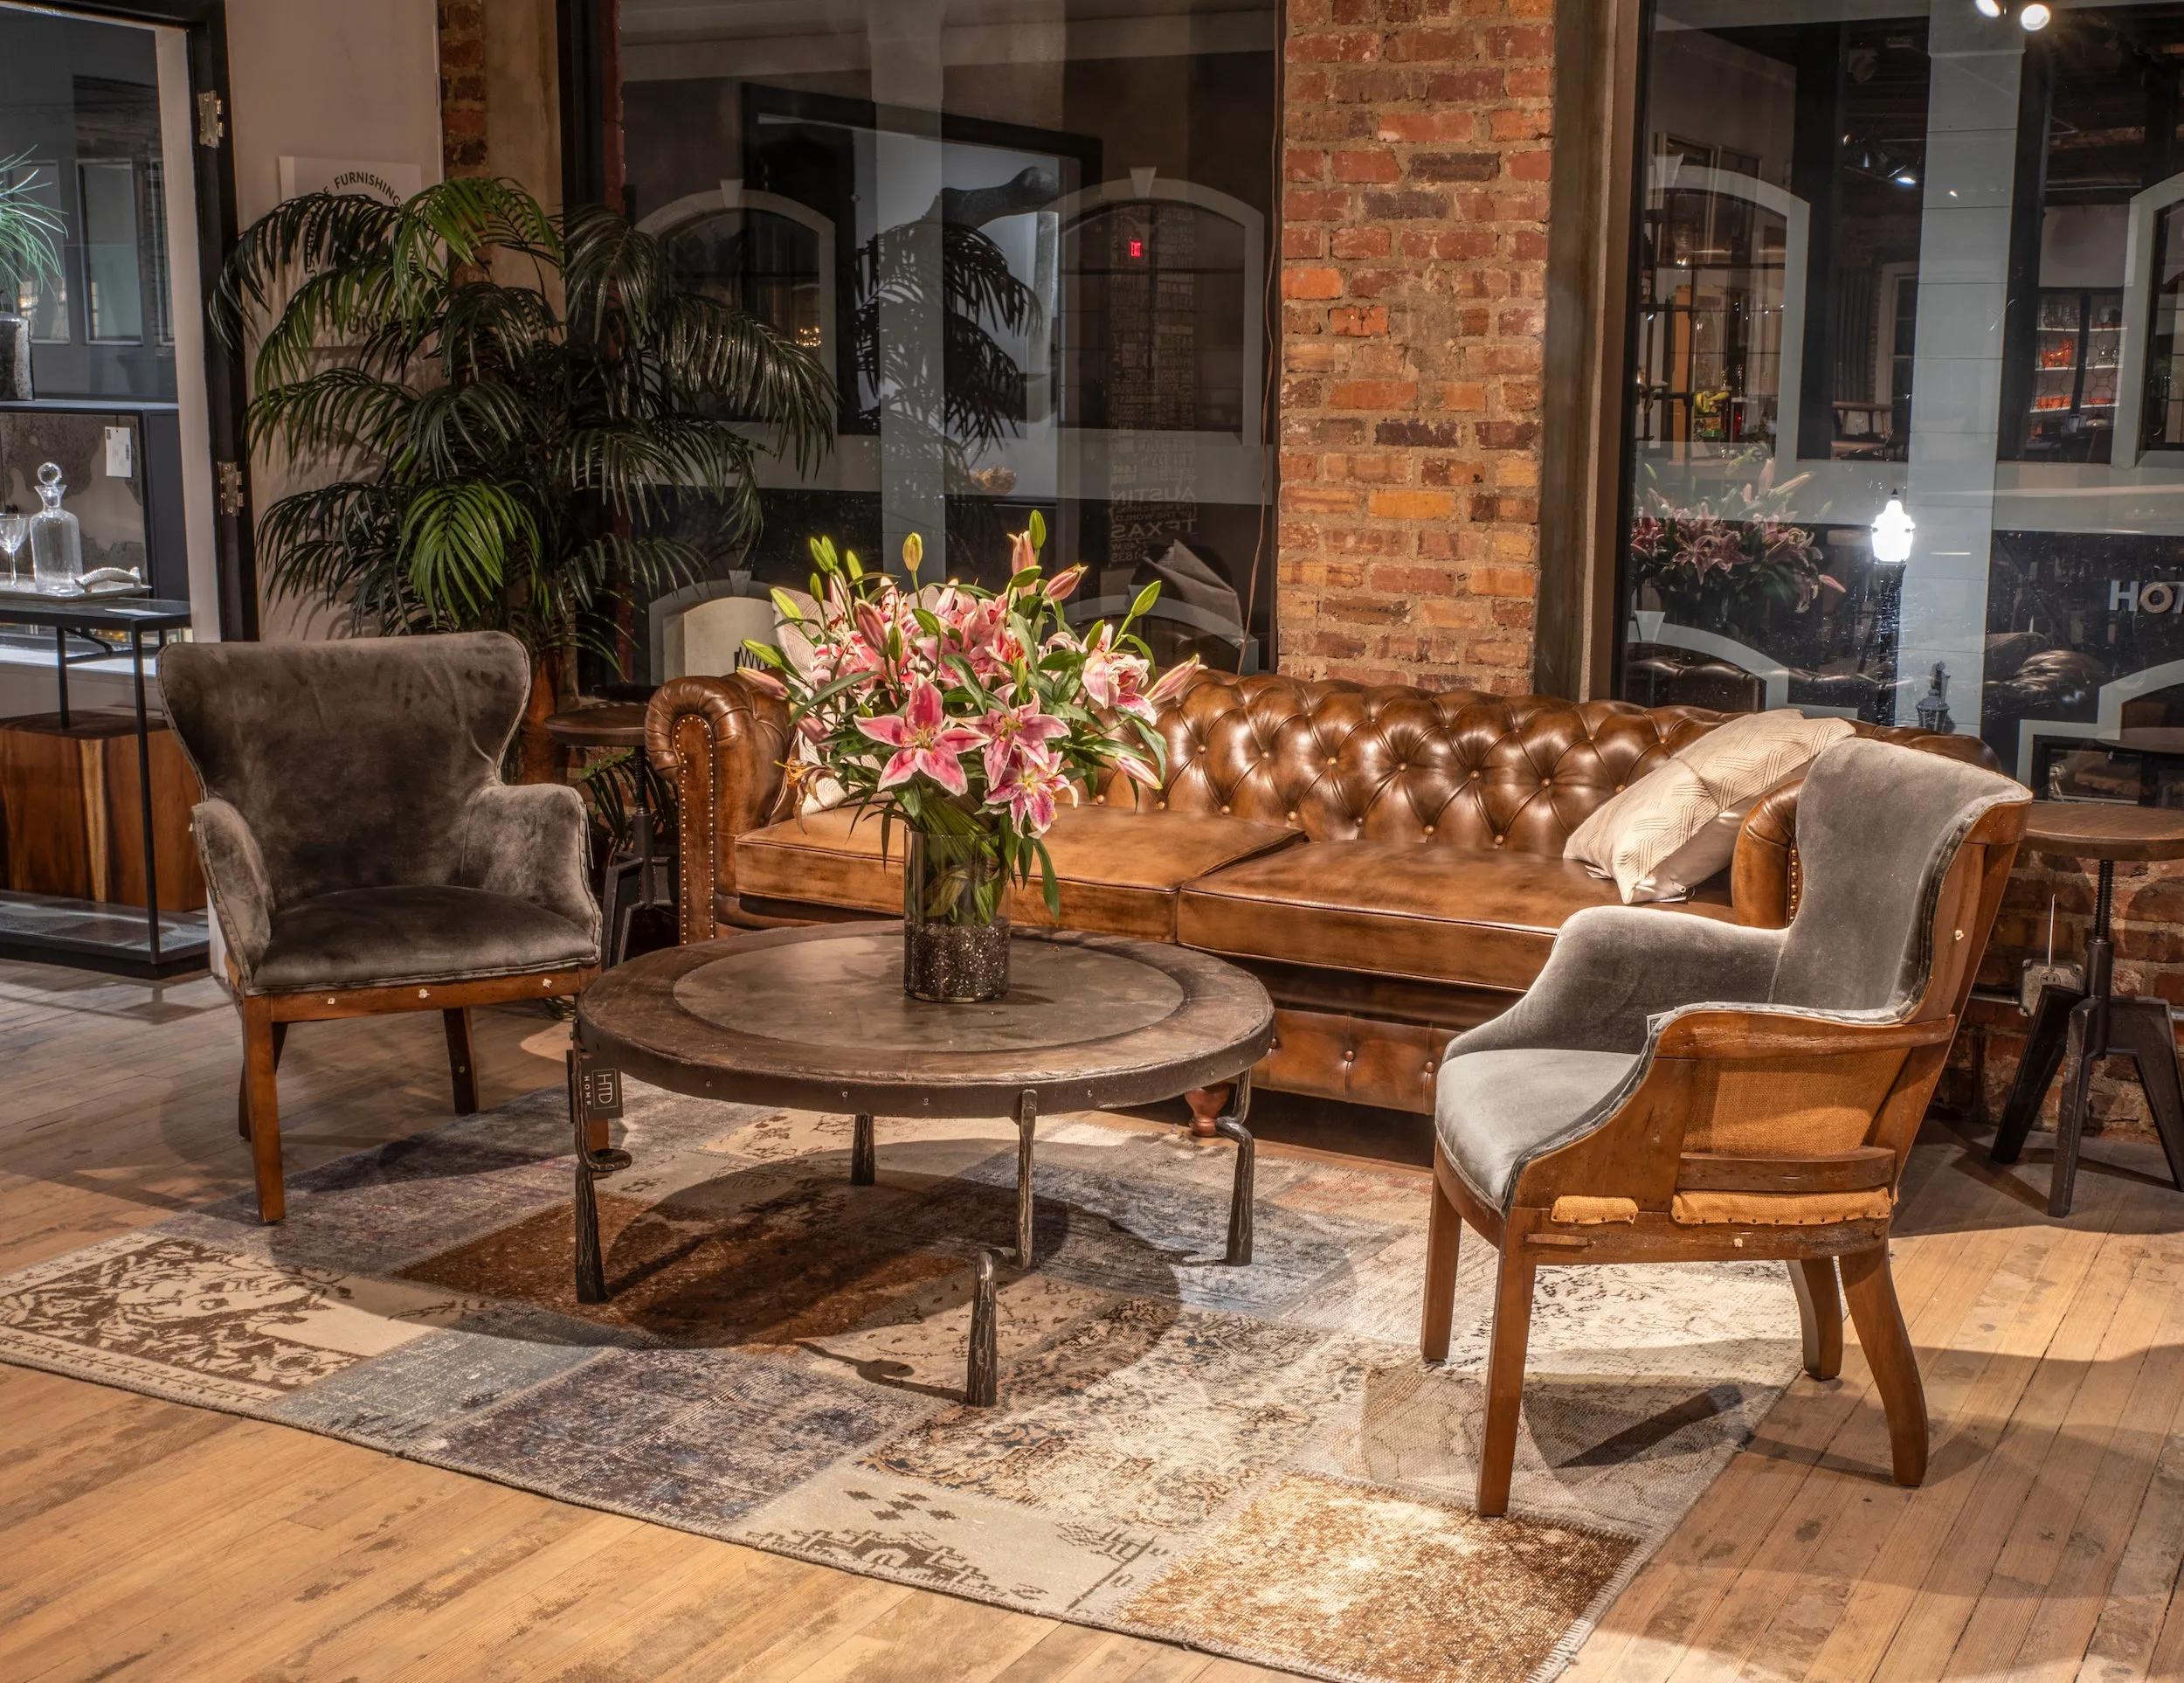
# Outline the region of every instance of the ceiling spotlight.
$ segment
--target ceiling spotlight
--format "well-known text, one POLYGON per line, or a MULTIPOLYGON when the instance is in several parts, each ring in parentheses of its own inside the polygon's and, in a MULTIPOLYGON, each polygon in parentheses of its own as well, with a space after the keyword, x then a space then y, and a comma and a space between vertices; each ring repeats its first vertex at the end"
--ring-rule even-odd
POLYGON ((2001 0, 1974 0, 1975 8, 1981 15, 1990 18, 2000 19, 2004 14, 2001 0))
POLYGON ((2018 17, 2021 26, 2026 32, 2035 32, 2045 28, 2051 20, 2051 7, 2039 0, 2032 0, 2019 13, 2018 17))

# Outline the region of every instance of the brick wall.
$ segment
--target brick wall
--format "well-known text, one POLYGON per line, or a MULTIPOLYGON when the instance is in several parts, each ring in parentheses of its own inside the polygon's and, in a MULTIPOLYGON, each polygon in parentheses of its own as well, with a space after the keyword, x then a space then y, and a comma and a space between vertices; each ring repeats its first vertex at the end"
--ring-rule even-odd
POLYGON ((486 0, 441 0, 439 6, 444 174, 449 177, 487 175, 489 168, 487 121, 486 0))
POLYGON ((1280 612, 1282 668, 1297 674, 1524 691, 1531 688, 1553 43, 1552 0, 1290 0, 1286 51, 1280 612))

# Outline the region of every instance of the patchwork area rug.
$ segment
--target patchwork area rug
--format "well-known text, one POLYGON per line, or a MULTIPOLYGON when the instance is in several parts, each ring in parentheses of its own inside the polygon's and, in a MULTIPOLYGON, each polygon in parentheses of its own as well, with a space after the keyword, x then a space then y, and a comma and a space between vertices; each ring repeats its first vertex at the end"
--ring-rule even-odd
POLYGON ((1542 1271, 1511 1518, 1482 1522, 1469 1510, 1494 1258, 1468 1239, 1449 1364, 1427 1370, 1415 1354, 1428 1188, 1417 1175, 1261 1153, 1255 1263, 1221 1264, 1231 1148, 1108 1118, 1058 1118, 1040 1125, 1036 1268, 1002 1271, 999 1407, 959 1405, 974 1255, 1013 1234, 1013 1131, 1008 1125, 880 1123, 880 1185, 848 1184, 849 1119, 688 1101, 632 1084, 625 1135, 637 1167, 601 1184, 612 1305, 574 1302, 566 1112, 557 1090, 292 1178, 287 1223, 265 1229, 240 1198, 0 1278, 0 1359, 303 1428, 556 1497, 897 1582, 1334 1679, 1521 1683, 1559 1671, 1606 1604, 1752 1431, 1799 1365, 1795 1305, 1777 1264, 1542 1271))

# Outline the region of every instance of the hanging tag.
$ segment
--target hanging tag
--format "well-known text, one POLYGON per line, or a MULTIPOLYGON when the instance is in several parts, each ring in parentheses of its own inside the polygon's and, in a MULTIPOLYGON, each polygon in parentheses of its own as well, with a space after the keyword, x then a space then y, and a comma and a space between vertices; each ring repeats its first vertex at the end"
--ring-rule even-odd
POLYGON ((109 426, 105 429, 105 473, 107 477, 128 478, 133 476, 133 440, 130 429, 126 426, 109 426))

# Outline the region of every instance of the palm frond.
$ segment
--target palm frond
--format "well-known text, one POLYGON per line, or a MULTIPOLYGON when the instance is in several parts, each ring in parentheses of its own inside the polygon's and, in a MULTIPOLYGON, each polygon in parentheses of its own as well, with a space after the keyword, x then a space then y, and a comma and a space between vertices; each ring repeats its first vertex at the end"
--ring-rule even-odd
POLYGON ((0 274, 19 282, 58 283, 61 276, 59 253, 67 231, 64 218, 36 197, 44 185, 34 168, 17 180, 14 173, 28 163, 33 155, 26 151, 0 161, 0 274))
POLYGON ((409 587, 439 622, 452 627, 469 623, 496 602, 514 558, 525 563, 538 548, 537 523, 530 509, 510 487, 492 482, 456 481, 425 484, 413 492, 403 514, 399 552, 409 587))
POLYGON ((831 445, 838 395, 834 382, 817 357, 760 320, 721 301, 695 293, 682 291, 671 299, 660 314, 655 350, 664 377, 687 390, 712 393, 727 400, 740 412, 768 416, 779 429, 780 450, 803 473, 817 463, 831 445))
POLYGON ((291 460, 311 456, 341 458, 358 450, 384 458, 397 448, 418 395, 401 383, 383 379, 359 367, 336 365, 302 380, 268 387, 249 406, 246 422, 253 447, 274 447, 291 460))

